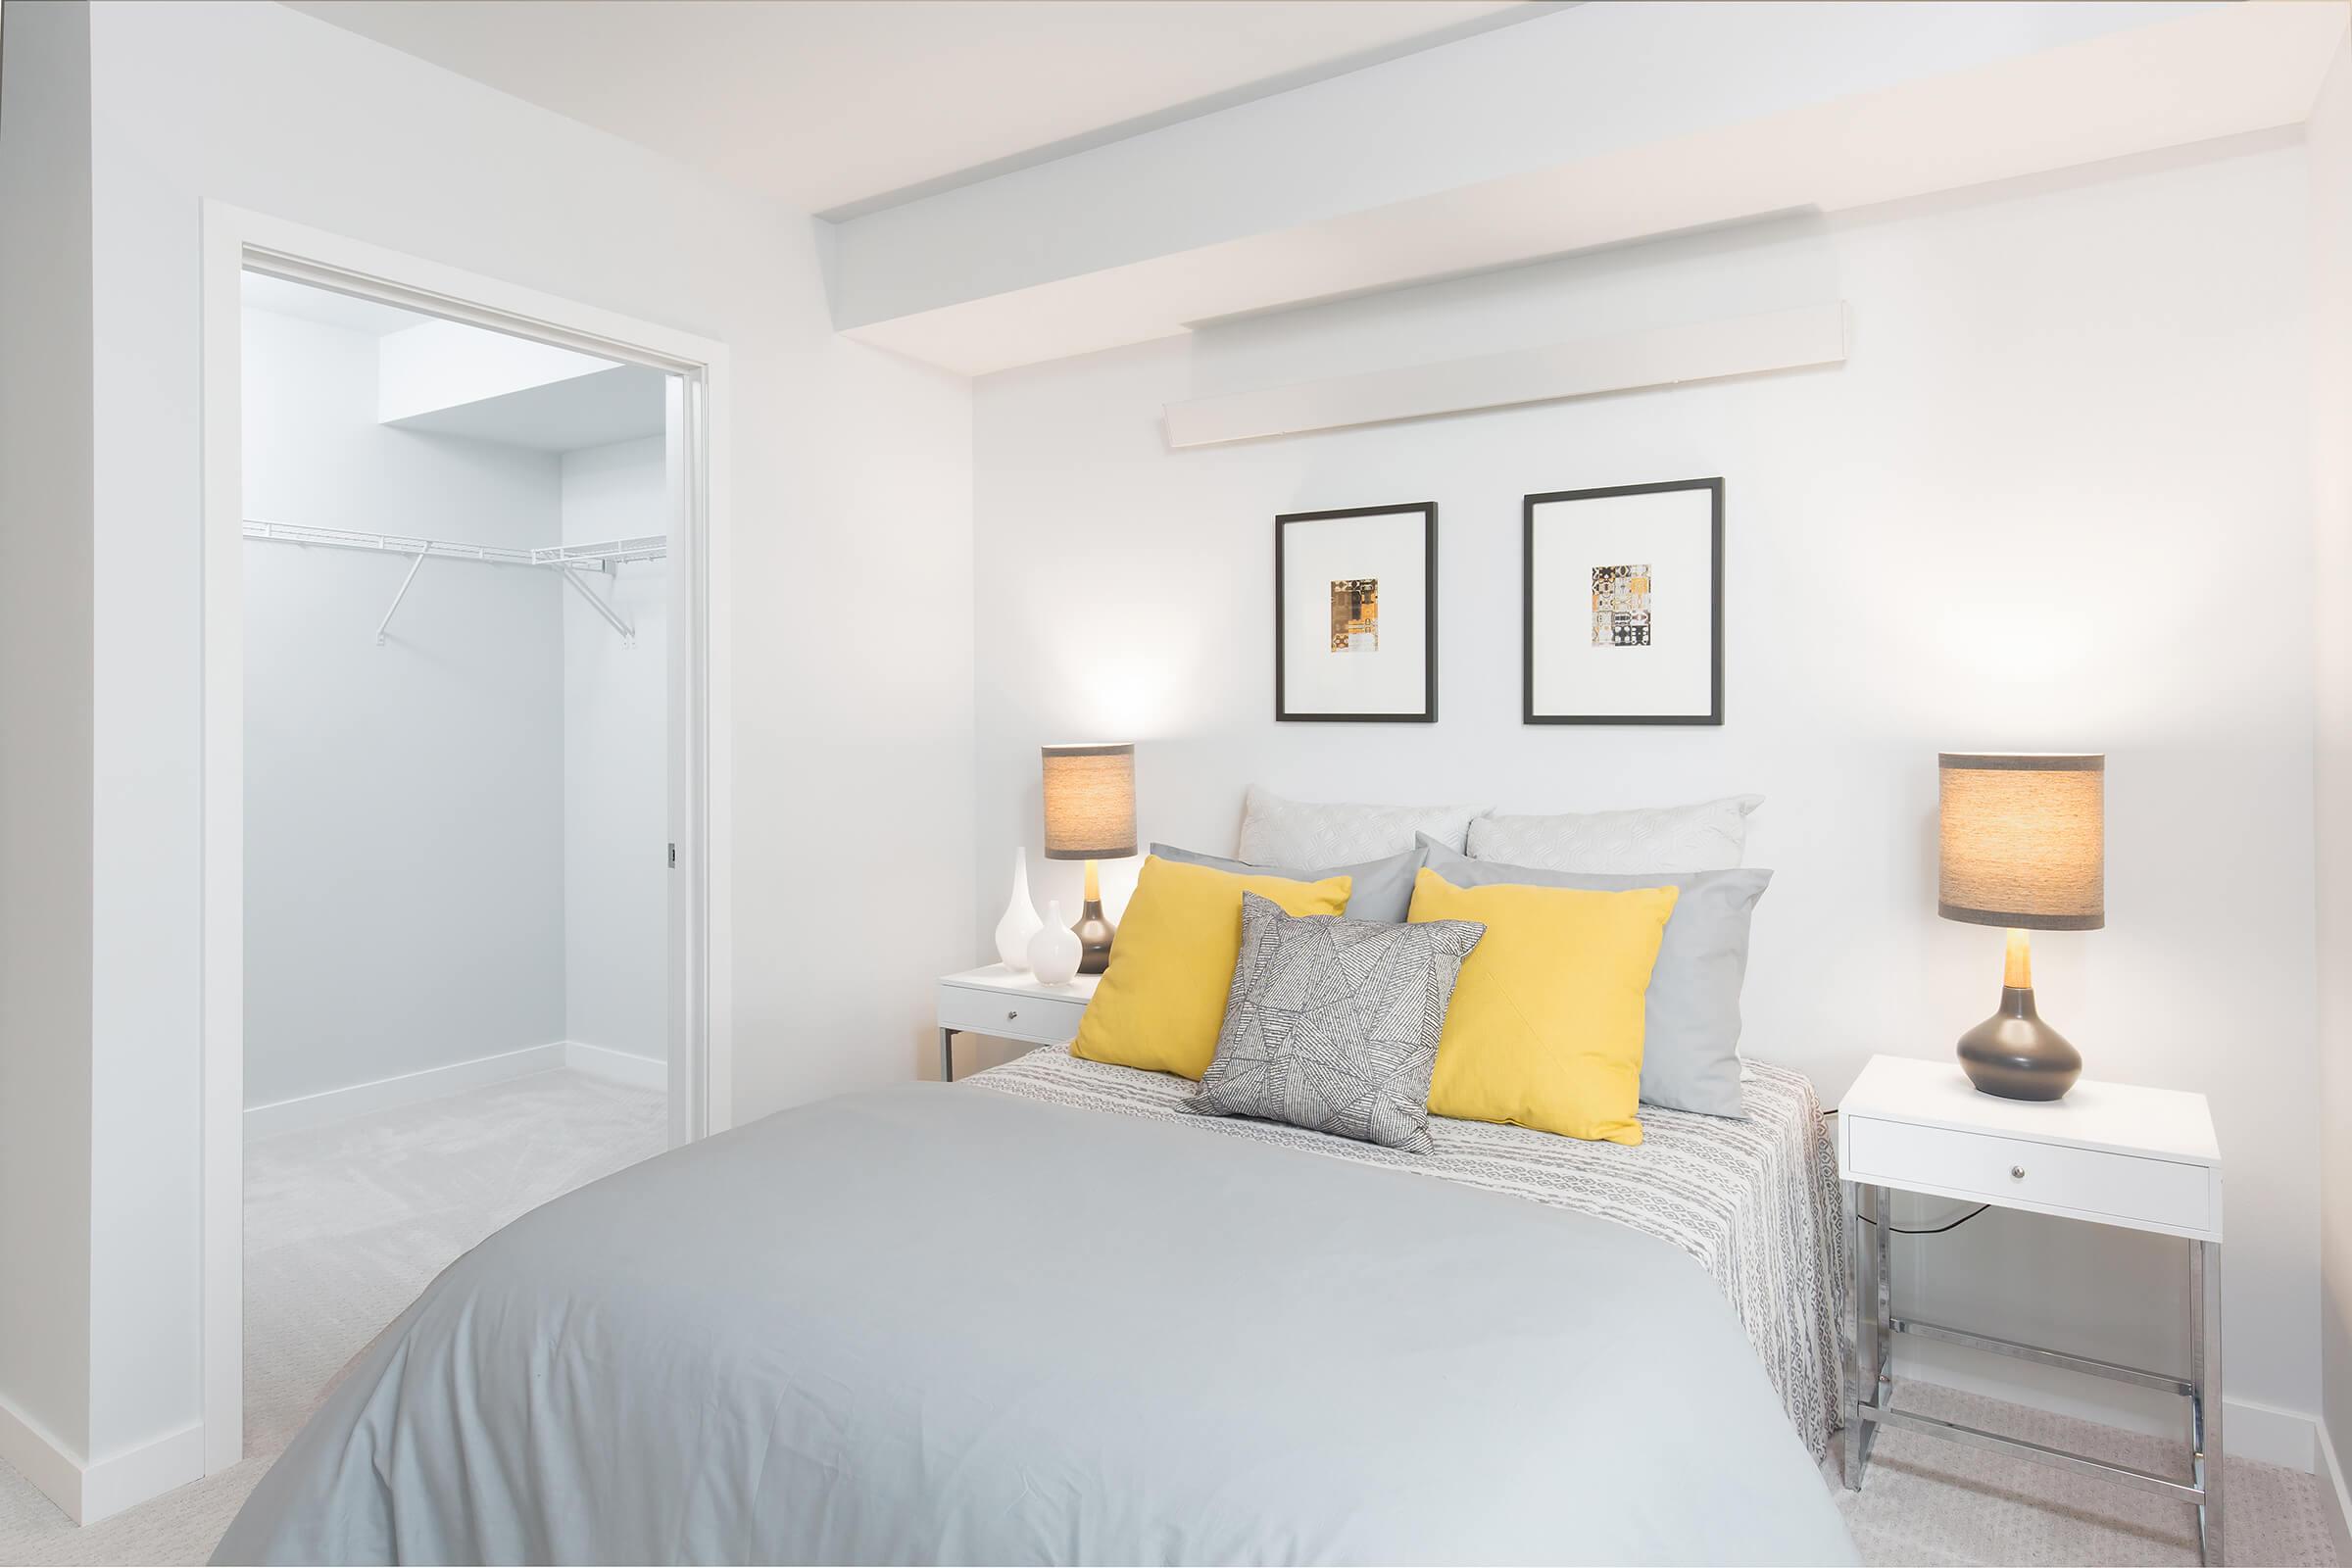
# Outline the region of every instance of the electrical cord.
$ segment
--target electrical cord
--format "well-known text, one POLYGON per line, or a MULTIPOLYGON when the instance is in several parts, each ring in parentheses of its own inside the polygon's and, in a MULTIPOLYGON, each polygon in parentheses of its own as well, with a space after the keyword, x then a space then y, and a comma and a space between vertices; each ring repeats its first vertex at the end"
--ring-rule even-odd
MULTIPOLYGON (((1987 1210, 1991 1205, 1987 1203, 1979 1205, 1975 1208, 1940 1226, 1930 1228, 1915 1228, 1889 1227, 1888 1234, 1910 1236, 1933 1236, 1944 1234, 1959 1227, 1987 1210)), ((1864 1216, 1863 1223, 1875 1225, 1876 1221, 1864 1216)))
MULTIPOLYGON (((1978 1206, 1940 1226, 1924 1228, 1887 1227, 1889 1235, 1918 1236, 1935 1236, 1948 1233, 1984 1213, 1992 1205, 1985 1203, 1978 1206)), ((1824 1121, 1839 1112, 1834 1107, 1821 1112, 1818 1119, 1824 1121)), ((1863 1223, 1875 1226, 1877 1222, 1868 1216, 1857 1216, 1863 1223)))

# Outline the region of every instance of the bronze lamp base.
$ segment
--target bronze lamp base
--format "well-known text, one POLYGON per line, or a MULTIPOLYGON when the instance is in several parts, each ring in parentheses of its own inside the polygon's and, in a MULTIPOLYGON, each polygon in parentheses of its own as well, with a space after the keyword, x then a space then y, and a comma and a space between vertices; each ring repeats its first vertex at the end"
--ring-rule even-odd
POLYGON ((2021 1101, 2055 1101, 2064 1097, 2079 1078, 2083 1064, 2081 1054, 2064 1037, 2039 1019, 2033 991, 2026 933, 2011 929, 2000 1009, 1960 1037, 1956 1051, 1964 1070, 1979 1092, 2021 1101))
POLYGON ((1080 974, 1101 974, 1106 970, 1115 929, 1104 915, 1101 900, 1097 862, 1090 858, 1085 862, 1083 906, 1081 916, 1071 927, 1081 945, 1080 974))
POLYGON ((2004 987, 2000 1010, 1963 1035, 1956 1048, 1963 1069, 1980 1092, 2003 1098, 2030 1101, 2054 1101, 2063 1097, 2080 1077, 2083 1061, 2079 1052, 2061 1035, 2037 1018, 2032 988, 2004 987))

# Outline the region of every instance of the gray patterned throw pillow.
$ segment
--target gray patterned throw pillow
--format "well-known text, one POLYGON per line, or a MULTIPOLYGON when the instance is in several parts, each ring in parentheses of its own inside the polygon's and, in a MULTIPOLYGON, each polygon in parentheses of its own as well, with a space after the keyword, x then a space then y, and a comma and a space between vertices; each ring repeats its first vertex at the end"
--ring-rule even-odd
POLYGON ((1483 923, 1463 921, 1390 924, 1329 916, 1293 917, 1269 899, 1244 893, 1241 949, 1215 1054, 1187 1109, 1197 1113, 1257 1117, 1414 1152, 1431 1152, 1427 1101, 1444 1019, 1462 962, 1486 932, 1483 923))

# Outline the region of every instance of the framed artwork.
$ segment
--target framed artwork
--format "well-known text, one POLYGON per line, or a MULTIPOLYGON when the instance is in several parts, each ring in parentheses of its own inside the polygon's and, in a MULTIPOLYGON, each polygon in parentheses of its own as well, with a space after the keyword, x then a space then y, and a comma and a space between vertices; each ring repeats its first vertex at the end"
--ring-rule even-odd
POLYGON ((1275 690, 1277 721, 1433 722, 1437 715, 1437 508, 1433 502, 1279 515, 1276 522, 1275 690))
POLYGON ((1524 723, 1720 725, 1723 721, 1723 479, 1703 479, 1528 495, 1524 499, 1524 723))

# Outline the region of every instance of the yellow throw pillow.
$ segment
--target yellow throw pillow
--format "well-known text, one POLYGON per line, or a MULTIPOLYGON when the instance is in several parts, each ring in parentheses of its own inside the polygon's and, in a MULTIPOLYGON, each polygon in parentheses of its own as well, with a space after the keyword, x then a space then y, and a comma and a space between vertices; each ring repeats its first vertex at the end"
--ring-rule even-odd
POLYGON ((1343 875, 1308 883, 1268 875, 1243 875, 1150 857, 1116 932, 1110 959, 1071 1049, 1078 1057, 1200 1079, 1213 1058, 1240 951, 1242 896, 1246 890, 1269 899, 1293 915, 1337 915, 1345 912, 1352 878, 1343 875))
POLYGON ((1425 868, 1418 875, 1408 918, 1416 922, 1450 919, 1482 922, 1487 932, 1462 965, 1443 1028, 1428 1103, 1433 1114, 1529 1127, 1588 1140, 1639 1145, 1643 1135, 1637 1116, 1647 988, 1665 929, 1680 892, 1676 887, 1610 892, 1528 885, 1491 885, 1463 890, 1425 868))

